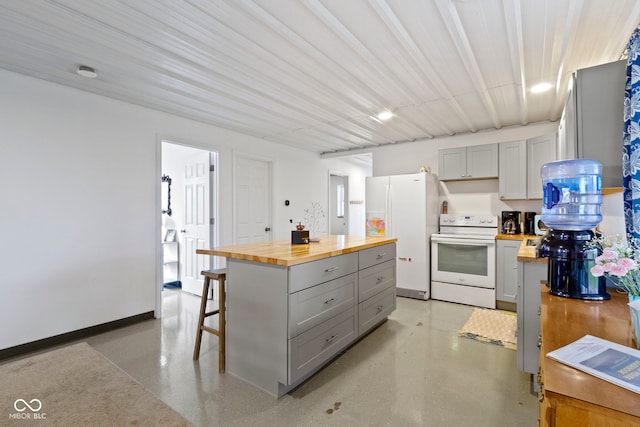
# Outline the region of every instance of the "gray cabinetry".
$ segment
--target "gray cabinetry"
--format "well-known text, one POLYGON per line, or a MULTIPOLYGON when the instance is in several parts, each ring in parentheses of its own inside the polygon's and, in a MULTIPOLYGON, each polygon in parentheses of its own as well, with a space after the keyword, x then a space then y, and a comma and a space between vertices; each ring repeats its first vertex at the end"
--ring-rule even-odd
POLYGON ((556 133, 552 133, 527 140, 527 199, 543 199, 543 194, 541 171, 541 167, 545 164, 556 160, 556 133))
POLYGON ((300 264, 290 267, 289 281, 289 288, 290 292, 294 292, 355 272, 358 270, 358 253, 350 253, 322 259, 317 261, 300 264))
POLYGON ((364 250, 359 252, 359 263, 360 267, 359 276, 358 309, 358 336, 362 335, 389 315, 396 307, 396 279, 396 251, 395 244, 391 244, 364 250))
POLYGON ((445 149, 439 150, 439 162, 438 177, 441 181, 452 180, 495 178, 498 176, 498 148, 497 144, 486 144, 474 146, 445 149))
POLYGON ((541 301, 540 296, 540 282, 547 279, 547 264, 538 262, 518 262, 517 324, 517 365, 520 370, 533 374, 538 373, 539 355, 538 341, 540 333, 540 320, 539 313, 541 301))
POLYGON ((602 187, 622 187, 623 112, 626 77, 626 62, 624 60, 578 70, 573 75, 573 85, 569 93, 559 125, 559 135, 558 158, 562 160, 580 158, 597 160, 603 164, 602 187))
POLYGON ((556 160, 556 134, 555 133, 524 140, 499 143, 499 198, 503 200, 516 199, 542 199, 542 184, 540 171, 543 164, 556 160))
POLYGON ((301 333, 333 317, 340 312, 353 308, 355 304, 355 295, 357 283, 357 276, 355 272, 346 276, 293 293, 289 295, 289 308, 290 312, 289 317, 290 326, 289 337, 292 338, 301 333))
POLYGON ((231 258, 227 258, 227 371, 273 395, 281 396, 305 380, 356 340, 361 335, 384 320, 395 308, 395 244, 389 244, 287 267, 231 258), (360 279, 364 285, 360 289, 360 279))
POLYGON ((516 303, 518 279, 518 266, 517 255, 522 242, 519 240, 497 240, 497 257, 496 300, 505 302, 516 303))
POLYGON ((527 152, 525 140, 499 143, 499 181, 498 186, 500 199, 526 199, 527 183, 526 167, 527 165, 527 152))

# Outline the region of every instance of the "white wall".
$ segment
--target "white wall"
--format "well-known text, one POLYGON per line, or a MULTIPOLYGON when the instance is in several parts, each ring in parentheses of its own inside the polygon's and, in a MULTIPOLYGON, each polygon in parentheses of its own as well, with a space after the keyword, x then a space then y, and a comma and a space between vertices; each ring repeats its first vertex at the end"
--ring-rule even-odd
MULTIPOLYGON (((277 239, 289 238, 292 227, 288 218, 297 218, 312 201, 319 201, 326 207, 329 169, 343 169, 343 162, 322 160, 317 155, 233 132, 6 71, 0 70, 2 93, 0 100, 0 128, 4 132, 0 141, 0 179, 2 183, 2 209, 3 239, 0 274, 2 293, 0 300, 0 349, 155 310, 155 290, 160 283, 160 139, 167 139, 220 153, 220 221, 231 225, 232 212, 231 199, 233 153, 246 153, 273 160, 274 201, 273 206, 274 234, 277 239), (284 199, 292 200, 292 206, 284 207, 284 199)), ((221 244, 231 244, 231 227, 222 227, 221 244)))

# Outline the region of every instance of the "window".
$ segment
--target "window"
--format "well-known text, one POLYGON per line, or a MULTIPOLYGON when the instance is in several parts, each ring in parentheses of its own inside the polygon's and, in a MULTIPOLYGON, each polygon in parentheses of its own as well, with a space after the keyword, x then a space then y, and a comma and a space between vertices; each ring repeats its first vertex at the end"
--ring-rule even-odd
POLYGON ((337 185, 337 189, 336 194, 337 192, 336 209, 336 216, 340 218, 343 218, 345 214, 345 205, 344 184, 339 184, 341 185, 337 185))

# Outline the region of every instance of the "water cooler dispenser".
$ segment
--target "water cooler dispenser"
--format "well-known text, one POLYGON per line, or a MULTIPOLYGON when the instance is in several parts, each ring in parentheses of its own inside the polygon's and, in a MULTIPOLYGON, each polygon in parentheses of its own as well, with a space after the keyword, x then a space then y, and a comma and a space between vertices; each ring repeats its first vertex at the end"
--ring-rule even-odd
POLYGON ((589 247, 588 243, 594 236, 593 230, 602 220, 600 209, 602 202, 601 180, 602 166, 599 162, 587 159, 553 161, 542 166, 541 174, 544 193, 543 198, 541 219, 549 228, 548 234, 540 239, 537 249, 537 256, 548 258, 548 279, 549 293, 554 295, 585 300, 605 300, 611 297, 606 291, 605 277, 592 277, 590 270, 595 264, 595 258, 600 254, 599 249, 589 247))

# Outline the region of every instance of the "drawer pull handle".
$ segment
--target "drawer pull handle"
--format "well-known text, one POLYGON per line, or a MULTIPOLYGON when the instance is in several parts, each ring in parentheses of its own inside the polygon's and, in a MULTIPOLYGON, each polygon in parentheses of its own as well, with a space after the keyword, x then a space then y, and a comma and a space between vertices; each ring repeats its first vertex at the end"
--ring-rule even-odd
POLYGON ((378 254, 376 258, 377 259, 381 259, 385 257, 386 253, 381 253, 383 254, 378 254))
POLYGON ((376 315, 377 314, 379 314, 384 309, 384 305, 381 305, 377 307, 376 315))
POLYGON ((381 276, 377 278, 376 282, 377 284, 382 283, 383 279, 384 281, 384 276, 381 276))
POLYGON ((326 339, 325 341, 326 343, 330 343, 337 337, 336 335, 332 335, 331 337, 326 339))
POLYGON ((326 269, 325 270, 326 273, 335 271, 339 269, 339 267, 335 266, 337 267, 333 267, 326 269))
POLYGON ((335 300, 335 298, 331 298, 331 299, 325 301, 324 304, 327 305, 333 303, 335 300))

